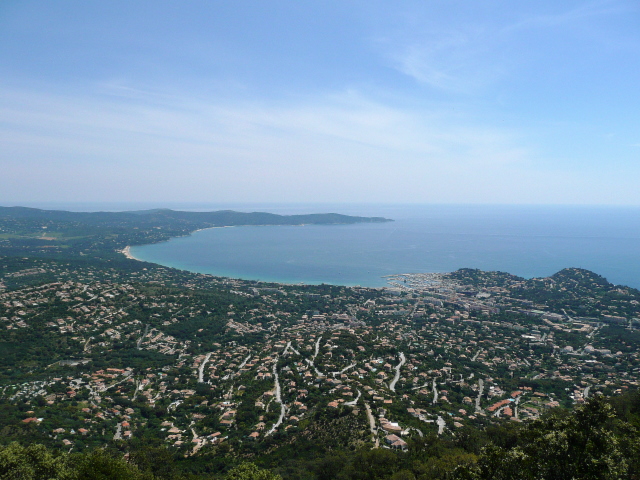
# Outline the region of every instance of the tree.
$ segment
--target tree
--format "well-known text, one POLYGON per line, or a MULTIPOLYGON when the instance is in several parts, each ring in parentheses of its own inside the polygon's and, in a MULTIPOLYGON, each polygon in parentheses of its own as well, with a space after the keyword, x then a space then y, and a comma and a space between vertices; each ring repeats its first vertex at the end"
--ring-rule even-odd
POLYGON ((0 447, 0 478, 4 479, 37 480, 43 479, 58 480, 71 480, 75 478, 72 471, 68 465, 68 454, 53 455, 44 445, 35 444, 24 447, 15 442, 5 446, 0 447))
POLYGON ((492 445, 484 448, 477 466, 460 469, 458 478, 491 479, 497 480, 517 478, 522 479, 570 480, 578 478, 586 480, 623 478, 628 474, 629 466, 620 438, 615 431, 624 426, 620 420, 616 420, 613 409, 602 397, 595 397, 571 414, 554 414, 543 420, 534 423, 525 429, 518 444, 512 448, 503 448, 492 445))
POLYGON ((80 455, 75 458, 74 467, 74 479, 111 480, 152 480, 154 476, 150 473, 143 473, 134 465, 127 463, 124 459, 111 455, 103 450, 97 449, 88 454, 80 455))
POLYGON ((142 445, 141 447, 130 452, 129 461, 138 467, 142 471, 153 473, 155 479, 169 479, 174 477, 176 470, 174 456, 170 450, 163 446, 158 446, 142 445))
POLYGON ((226 480, 282 480, 281 476, 273 473, 265 469, 261 469, 252 463, 243 463, 230 471, 226 476, 226 480))
POLYGON ((400 465, 399 457, 394 453, 385 449, 375 449, 366 451, 358 451, 354 457, 350 466, 349 478, 356 480, 369 480, 386 478, 390 474, 395 472, 400 465))

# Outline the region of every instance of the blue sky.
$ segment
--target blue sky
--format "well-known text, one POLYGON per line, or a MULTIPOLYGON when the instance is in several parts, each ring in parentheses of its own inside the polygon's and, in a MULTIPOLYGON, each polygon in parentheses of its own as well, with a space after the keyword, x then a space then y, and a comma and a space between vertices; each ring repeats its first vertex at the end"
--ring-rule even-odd
POLYGON ((115 1, 104 2, 3 0, 0 7, 0 203, 141 201, 154 202, 253 202, 617 204, 640 205, 640 4, 635 1, 393 1, 250 1, 115 1))

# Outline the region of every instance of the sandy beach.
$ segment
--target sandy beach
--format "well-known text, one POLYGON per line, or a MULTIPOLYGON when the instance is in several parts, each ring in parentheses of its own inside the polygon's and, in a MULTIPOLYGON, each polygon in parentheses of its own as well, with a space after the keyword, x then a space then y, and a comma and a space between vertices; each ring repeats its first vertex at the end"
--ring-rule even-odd
POLYGON ((126 258, 139 261, 141 260, 135 257, 131 254, 131 248, 130 246, 126 246, 121 252, 126 258))

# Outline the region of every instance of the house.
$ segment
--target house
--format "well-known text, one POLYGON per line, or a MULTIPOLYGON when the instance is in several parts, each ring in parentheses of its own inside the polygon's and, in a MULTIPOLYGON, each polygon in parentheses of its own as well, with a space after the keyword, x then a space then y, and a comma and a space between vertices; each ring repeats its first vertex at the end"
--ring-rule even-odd
POLYGON ((397 441, 401 438, 394 434, 390 434, 385 437, 385 442, 391 445, 392 444, 397 441))
POLYGON ((406 450, 408 446, 406 442, 394 434, 392 434, 385 437, 385 442, 391 446, 391 448, 395 449, 406 450))
POLYGON ((380 422, 381 424, 381 428, 384 430, 388 432, 393 432, 398 433, 402 431, 402 428, 396 423, 392 423, 385 420, 383 422, 382 418, 380 422))

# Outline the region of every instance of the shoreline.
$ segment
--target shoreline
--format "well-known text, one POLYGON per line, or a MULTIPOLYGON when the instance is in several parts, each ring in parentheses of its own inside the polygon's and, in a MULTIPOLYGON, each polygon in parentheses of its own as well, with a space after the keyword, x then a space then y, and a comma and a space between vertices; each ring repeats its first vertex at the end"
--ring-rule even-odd
MULTIPOLYGON (((197 229, 186 234, 170 238, 161 242, 167 242, 175 238, 180 238, 192 236, 195 233, 202 231, 221 228, 232 228, 244 226, 254 227, 258 227, 262 226, 266 227, 271 226, 307 226, 312 224, 279 225, 261 225, 228 225, 208 227, 197 229)), ((118 251, 121 253, 128 259, 144 262, 146 261, 138 258, 137 258, 131 254, 131 246, 127 245, 124 249, 118 251)), ((141 246, 151 245, 153 244, 145 244, 141 246)), ((283 283, 281 282, 270 282, 273 283, 283 283)), ((158 265, 163 265, 159 263, 156 263, 158 265)), ((175 268, 174 266, 169 268, 175 268)), ((233 277, 227 277, 230 278, 235 278, 233 277)), ((156 262, 149 262, 154 263, 156 262)))
MULTIPOLYGON (((335 286, 342 286, 352 288, 383 289, 396 288, 391 285, 370 286, 359 284, 328 283, 321 281, 310 281, 274 280, 242 277, 226 274, 221 274, 195 270, 177 266, 160 263, 153 261, 143 260, 136 257, 131 254, 131 246, 127 246, 123 249, 118 251, 128 259, 153 264, 159 266, 188 272, 196 274, 207 275, 213 277, 244 281, 254 281, 266 284, 274 284, 290 286, 317 286, 325 284, 335 286)), ((209 227, 206 229, 213 228, 230 228, 228 227, 209 227)))
MULTIPOLYGON (((128 259, 143 262, 145 262, 145 260, 140 259, 132 255, 131 251, 131 247, 132 246, 128 245, 121 250, 118 250, 118 252, 124 255, 128 259)), ((217 228, 228 228, 226 225, 221 227, 207 227, 195 230, 190 232, 186 234, 175 237, 171 237, 165 241, 169 241, 174 238, 188 237, 197 232, 217 228)), ((149 245, 153 245, 151 244, 146 244, 141 246, 149 245)), ((156 263, 156 265, 161 265, 163 264, 156 263)), ((155 263, 154 261, 149 263, 155 263)), ((174 268, 173 266, 169 268, 174 268)))
POLYGON ((138 258, 134 257, 131 253, 131 246, 126 246, 125 248, 120 251, 126 258, 132 260, 141 261, 143 261, 138 258))
MULTIPOLYGON (((472 268, 477 268, 484 271, 496 270, 509 272, 526 279, 535 278, 546 278, 561 270, 563 265, 553 265, 558 262, 552 259, 542 262, 545 268, 532 266, 523 260, 511 261, 515 255, 506 255, 504 263, 514 265, 502 265, 498 268, 494 265, 490 265, 492 258, 484 262, 461 262, 467 258, 461 258, 451 257, 450 261, 446 260, 451 256, 438 257, 426 265, 419 261, 412 265, 406 262, 397 264, 390 262, 382 266, 390 267, 395 266, 400 268, 391 270, 387 268, 380 269, 371 267, 371 273, 366 266, 362 268, 359 262, 354 268, 344 270, 339 274, 334 275, 325 269, 315 269, 314 264, 305 272, 292 269, 275 267, 250 269, 227 262, 219 265, 212 261, 210 266, 207 262, 201 262, 196 258, 189 261, 180 260, 179 256, 170 261, 160 255, 153 261, 136 258, 132 253, 133 246, 128 246, 120 251, 127 259, 150 263, 169 268, 217 277, 250 281, 257 281, 267 283, 296 285, 300 284, 315 285, 324 284, 349 287, 359 286, 365 288, 400 288, 404 286, 402 275, 396 272, 408 270, 414 274, 452 272, 465 265, 470 264, 472 268), (388 280, 396 280, 398 285, 392 285, 388 280)), ((593 272, 602 271, 602 276, 612 283, 637 289, 632 281, 624 281, 626 278, 617 278, 610 280, 611 272, 604 272, 602 262, 595 261, 582 263, 594 263, 594 265, 580 265, 581 267, 593 272)), ((179 236, 182 237, 189 237, 209 229, 212 233, 216 229, 237 227, 237 225, 221 225, 201 228, 179 236)), ((533 244, 549 245, 553 246, 558 242, 537 241, 533 244)), ((250 237, 256 236, 255 240, 250 240, 258 243, 263 235, 253 232, 250 237)), ((304 234, 301 238, 311 238, 317 236, 313 231, 308 234, 304 234)), ((569 264, 579 264, 576 260, 567 258, 568 262, 562 262, 569 264)), ((265 227, 268 225, 241 225, 248 227, 265 227)), ((165 243, 178 238, 173 237, 157 243, 165 243)), ((306 226, 306 224, 286 225, 292 227, 306 226)), ((536 249, 525 249, 524 253, 530 253, 536 249)), ((239 233, 231 235, 231 239, 242 234, 239 233)), ((275 238, 279 238, 283 235, 273 234, 275 238)), ((576 240, 578 246, 585 242, 576 240)), ((145 256, 146 249, 140 249, 145 256)), ((443 253, 436 249, 435 253, 443 253)), ((620 273, 626 274, 627 269, 620 273)), ((499 254, 496 258, 503 258, 499 254)), ((488 244, 494 245, 491 240, 488 244)), ((506 242, 497 242, 498 245, 506 242)), ((271 239, 271 233, 267 236, 271 239)), ((614 245, 621 242, 613 242, 614 245)), ((625 247, 626 243, 621 246, 625 247)))

